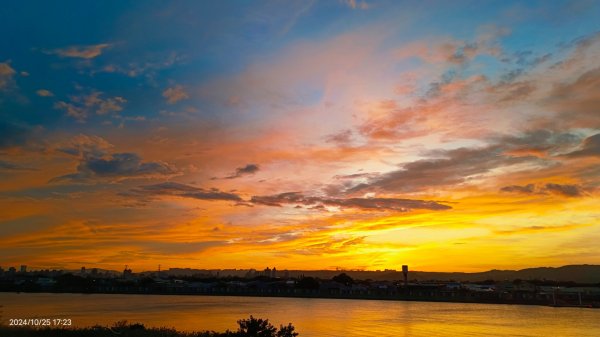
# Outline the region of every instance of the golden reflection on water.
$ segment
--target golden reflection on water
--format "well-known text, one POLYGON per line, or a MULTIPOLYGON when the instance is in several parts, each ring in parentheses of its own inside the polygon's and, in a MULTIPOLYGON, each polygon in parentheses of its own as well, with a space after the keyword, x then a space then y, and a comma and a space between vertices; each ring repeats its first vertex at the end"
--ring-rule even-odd
POLYGON ((416 302, 360 300, 203 296, 72 294, 30 294, 0 293, 0 305, 3 305, 2 323, 7 324, 9 318, 71 318, 76 326, 88 326, 96 324, 109 325, 120 320, 143 323, 148 326, 161 326, 174 327, 180 330, 209 330, 222 331, 236 328, 236 320, 250 316, 267 318, 275 325, 293 323, 302 336, 483 336, 600 336, 600 309, 558 308, 535 306, 416 302))

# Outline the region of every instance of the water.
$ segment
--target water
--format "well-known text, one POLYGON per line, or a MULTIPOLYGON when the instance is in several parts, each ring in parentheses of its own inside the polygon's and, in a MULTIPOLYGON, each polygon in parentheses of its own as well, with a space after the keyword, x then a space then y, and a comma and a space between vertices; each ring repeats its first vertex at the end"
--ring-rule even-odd
POLYGON ((227 329, 236 330, 236 320, 250 316, 266 318, 275 325, 293 323, 301 337, 354 336, 548 336, 600 336, 600 309, 558 308, 538 306, 450 303, 323 299, 248 297, 147 295, 93 294, 56 294, 0 293, 0 312, 2 323, 7 324, 9 318, 70 318, 75 326, 108 325, 120 320, 143 323, 147 326, 161 326, 174 327, 180 330, 208 330, 223 331, 227 329))

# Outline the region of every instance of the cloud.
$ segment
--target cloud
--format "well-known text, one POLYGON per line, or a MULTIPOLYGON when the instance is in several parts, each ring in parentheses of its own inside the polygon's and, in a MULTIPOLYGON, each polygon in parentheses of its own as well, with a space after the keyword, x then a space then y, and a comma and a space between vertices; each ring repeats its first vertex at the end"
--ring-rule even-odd
POLYGON ((85 181, 97 179, 108 179, 117 181, 128 178, 148 178, 169 176, 178 173, 176 169, 167 163, 159 161, 155 162, 143 162, 141 157, 134 153, 112 153, 112 145, 101 138, 93 136, 80 135, 73 138, 70 143, 65 146, 57 148, 57 151, 70 155, 78 157, 79 161, 77 168, 77 172, 53 178, 50 182, 73 181, 85 181))
POLYGON ((66 143, 60 144, 56 147, 56 150, 69 155, 81 157, 88 156, 93 156, 100 157, 111 152, 114 146, 101 137, 91 135, 80 134, 69 139, 66 143))
MULTIPOLYGON (((185 57, 173 51, 164 51, 145 55, 141 58, 125 63, 120 64, 112 63, 106 65, 99 69, 95 70, 95 72, 117 73, 123 74, 129 77, 134 77, 143 76, 154 85, 156 82, 157 73, 161 71, 181 62, 185 57)), ((115 60, 121 60, 117 56, 115 60)))
POLYGON ((333 134, 328 135, 325 140, 326 140, 326 142, 344 145, 348 144, 352 142, 353 133, 352 130, 347 129, 333 134))
POLYGON ((156 195, 164 195, 203 200, 243 201, 239 195, 232 193, 224 192, 217 189, 204 189, 174 182, 166 182, 158 184, 142 186, 123 194, 125 196, 136 196, 140 197, 156 195))
POLYGON ((55 49, 46 53, 50 54, 54 54, 63 57, 91 59, 101 55, 104 49, 110 47, 110 44, 105 43, 103 44, 90 45, 82 46, 72 46, 60 49, 55 49))
POLYGON ((535 85, 530 81, 510 82, 506 82, 501 82, 488 88, 488 92, 492 94, 497 94, 499 97, 498 102, 502 103, 515 102, 521 101, 531 96, 537 89, 535 85))
POLYGON ((64 110, 68 116, 72 117, 80 121, 85 121, 91 114, 104 115, 121 111, 123 110, 123 105, 128 101, 122 97, 118 96, 106 98, 102 98, 103 93, 101 92, 95 91, 88 95, 76 96, 70 96, 70 102, 58 101, 54 106, 55 109, 64 110))
POLYGON ((36 94, 41 97, 51 97, 55 95, 50 91, 45 89, 44 89, 40 89, 36 91, 36 94))
POLYGON ((547 104, 553 109, 559 112, 559 120, 566 126, 571 127, 600 128, 600 115, 598 112, 600 109, 600 87, 600 68, 595 68, 584 73, 571 83, 561 84, 557 84, 549 94, 547 104))
POLYGON ((348 0, 342 0, 343 3, 347 6, 352 9, 357 9, 366 10, 370 8, 370 6, 366 1, 348 0))
POLYGON ((403 165, 401 169, 384 174, 366 183, 359 184, 348 191, 353 192, 368 190, 381 190, 397 192, 413 192, 436 186, 454 185, 466 182, 468 178, 480 174, 486 173, 493 169, 531 160, 529 157, 504 156, 502 146, 489 146, 481 148, 462 148, 446 151, 441 151, 440 155, 446 158, 417 160, 403 165))
POLYGON ((506 186, 501 188, 501 191, 506 192, 511 192, 527 194, 531 194, 535 192, 535 185, 533 184, 527 184, 529 185, 522 186, 518 185, 514 185, 506 186))
POLYGON ((15 75, 16 71, 12 68, 8 62, 3 62, 5 63, 0 63, 0 90, 4 89, 8 87, 13 84, 13 76, 15 75))
POLYGON ((600 156, 600 133, 589 137, 585 139, 580 150, 574 151, 566 155, 569 157, 573 157, 596 156, 600 156))
POLYGON ((2 160, 0 160, 0 172, 1 170, 8 171, 30 171, 35 169, 28 167, 2 160))
POLYGON ((180 85, 177 85, 174 87, 169 88, 164 91, 163 90, 162 96, 166 99, 169 104, 174 104, 182 100, 190 98, 187 92, 185 91, 184 87, 180 85))
POLYGON ((513 185, 502 187, 500 190, 504 192, 526 194, 546 194, 550 193, 568 197, 577 197, 585 195, 583 189, 580 185, 568 184, 564 184, 548 183, 544 185, 527 184, 523 186, 519 185, 513 185))
POLYGON ((164 195, 205 200, 213 200, 236 201, 238 205, 247 206, 252 204, 269 206, 280 207, 284 204, 302 205, 310 209, 322 210, 326 206, 367 210, 371 210, 405 212, 415 209, 438 210, 446 210, 452 207, 433 201, 391 198, 350 198, 344 199, 334 198, 308 197, 296 192, 281 193, 276 195, 262 196, 254 196, 250 199, 249 203, 244 201, 238 194, 225 192, 219 190, 215 188, 209 189, 199 188, 174 182, 167 182, 159 184, 149 185, 139 187, 128 192, 122 193, 122 196, 139 197, 146 197, 156 195, 164 195))
POLYGON ((552 156, 558 155, 571 148, 575 145, 580 142, 581 136, 570 132, 557 132, 544 129, 537 130, 530 130, 520 135, 516 136, 508 135, 491 137, 493 142, 505 148, 507 154, 521 155, 528 154, 534 155, 539 157, 552 156))
POLYGON ((237 168, 236 169, 235 173, 229 176, 225 177, 225 179, 233 179, 241 177, 245 175, 250 175, 254 174, 259 171, 260 167, 256 164, 247 164, 246 166, 237 168))
POLYGON ((580 185, 566 185, 549 183, 545 185, 544 190, 552 193, 557 194, 568 197, 578 197, 583 195, 583 191, 580 185))
POLYGON ((447 38, 428 39, 424 41, 420 40, 406 43, 396 50, 396 55, 401 59, 416 57, 428 63, 445 63, 448 65, 465 65, 479 55, 489 55, 497 57, 503 54, 501 46, 499 42, 501 38, 510 34, 510 30, 508 28, 490 25, 481 27, 475 39, 470 41, 447 38))
POLYGON ((495 230, 494 233, 502 235, 523 234, 542 233, 550 231, 566 231, 576 229, 586 225, 578 225, 566 224, 568 225, 550 226, 543 226, 537 225, 533 226, 521 227, 505 230, 495 230))
POLYGON ((249 202, 256 204, 279 207, 285 204, 292 204, 308 206, 312 209, 327 206, 368 210, 398 211, 403 212, 415 209, 440 210, 446 210, 452 207, 433 201, 391 198, 349 198, 345 199, 335 198, 327 198, 306 196, 297 192, 288 192, 275 195, 263 196, 253 196, 249 202))
POLYGON ((557 133, 546 130, 536 130, 517 135, 509 135, 490 137, 490 145, 480 147, 431 151, 427 155, 431 157, 402 164, 400 169, 379 175, 366 182, 350 188, 347 192, 353 192, 375 190, 381 190, 395 192, 412 192, 424 190, 431 187, 456 185, 467 182, 469 180, 502 168, 506 169, 513 165, 526 163, 538 167, 545 167, 555 164, 549 157, 556 155, 563 149, 569 147, 578 140, 577 136, 567 133, 557 133))
POLYGON ((341 180, 349 179, 368 178, 372 178, 376 177, 380 175, 380 174, 375 172, 373 173, 357 173, 345 175, 338 175, 334 176, 334 179, 341 180))
POLYGON ((163 162, 143 162, 139 155, 132 153, 115 153, 101 158, 92 156, 84 157, 79 163, 77 169, 77 173, 69 174, 51 179, 52 182, 67 181, 82 181, 100 178, 107 178, 119 180, 127 178, 146 178, 170 175, 177 173, 175 169, 169 165, 163 162))

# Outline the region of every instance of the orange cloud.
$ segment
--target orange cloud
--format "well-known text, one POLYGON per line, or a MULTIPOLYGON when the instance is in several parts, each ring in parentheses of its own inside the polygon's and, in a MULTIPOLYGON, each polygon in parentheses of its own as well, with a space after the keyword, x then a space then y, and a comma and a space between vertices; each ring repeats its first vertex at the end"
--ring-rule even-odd
POLYGON ((65 48, 57 49, 47 52, 50 54, 54 54, 63 57, 91 59, 101 55, 104 49, 111 47, 111 44, 105 43, 101 44, 81 46, 72 46, 65 48))

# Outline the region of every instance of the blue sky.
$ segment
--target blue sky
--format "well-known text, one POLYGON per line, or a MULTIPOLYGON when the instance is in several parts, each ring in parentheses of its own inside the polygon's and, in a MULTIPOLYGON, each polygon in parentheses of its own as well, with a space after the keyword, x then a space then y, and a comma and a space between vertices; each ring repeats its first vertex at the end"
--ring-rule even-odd
POLYGON ((600 238, 600 215, 591 205, 598 201, 599 105, 600 2, 594 1, 330 1, 106 1, 94 3, 29 1, 5 3, 0 10, 0 30, 6 34, 0 49, 0 196, 9 209, 0 213, 0 231, 8 236, 0 264, 27 262, 38 266, 121 265, 153 266, 158 259, 175 266, 201 265, 210 256, 211 267, 251 267, 247 256, 307 269, 338 267, 386 268, 407 262, 422 269, 441 270, 445 253, 456 257, 458 270, 600 262, 598 253, 581 248, 592 238, 600 238), (134 235, 135 241, 125 241, 123 235, 134 235))

